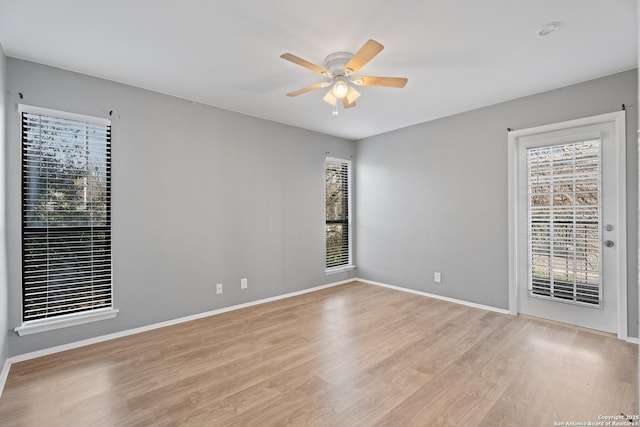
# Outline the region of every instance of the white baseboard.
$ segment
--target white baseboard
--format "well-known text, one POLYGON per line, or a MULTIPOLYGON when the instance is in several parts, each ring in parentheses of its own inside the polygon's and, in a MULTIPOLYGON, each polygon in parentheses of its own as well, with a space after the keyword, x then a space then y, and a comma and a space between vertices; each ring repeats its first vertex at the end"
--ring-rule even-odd
POLYGON ((9 360, 6 360, 0 372, 0 398, 2 395, 2 393, 10 371, 11 363, 9 360))
POLYGON ((640 344, 640 339, 635 337, 626 337, 625 340, 626 341, 630 343, 632 343, 638 345, 640 344))
MULTIPOLYGON (((354 281, 356 279, 349 279, 341 281, 276 296, 205 312, 180 318, 122 331, 106 335, 91 338, 45 349, 27 353, 11 357, 6 361, 10 364, 28 360, 68 350, 111 340, 152 330, 195 320, 220 314, 262 304, 292 297, 340 285, 354 281)), ((0 395, 3 389, 0 388, 0 395)), ((5 384, 0 382, 0 386, 5 384)))
POLYGON ((452 298, 424 292, 402 287, 387 284, 364 279, 356 278, 355 280, 368 284, 379 286, 396 290, 414 294, 437 299, 458 304, 503 314, 509 314, 509 310, 494 307, 452 298))

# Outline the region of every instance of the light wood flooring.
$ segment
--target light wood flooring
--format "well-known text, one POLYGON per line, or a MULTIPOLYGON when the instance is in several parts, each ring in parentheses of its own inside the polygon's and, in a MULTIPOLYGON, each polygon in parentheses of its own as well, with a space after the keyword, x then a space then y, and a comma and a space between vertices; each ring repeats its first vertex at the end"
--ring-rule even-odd
POLYGON ((638 396, 637 347, 608 335, 534 319, 499 314, 375 286, 357 282, 14 364, 0 402, 0 426, 232 426, 309 425, 324 426, 373 425, 460 426, 553 426, 555 421, 596 421, 600 415, 636 414, 638 396))

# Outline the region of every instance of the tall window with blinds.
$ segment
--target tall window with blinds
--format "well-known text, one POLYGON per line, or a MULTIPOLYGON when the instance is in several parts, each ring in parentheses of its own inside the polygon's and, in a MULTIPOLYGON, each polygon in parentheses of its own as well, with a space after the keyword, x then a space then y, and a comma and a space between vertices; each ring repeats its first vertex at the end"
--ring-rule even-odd
POLYGON ((86 312, 94 312, 112 308, 111 211, 111 126, 109 120, 80 116, 83 120, 70 119, 71 114, 46 110, 47 114, 34 107, 21 106, 22 136, 22 231, 23 277, 23 322, 55 320, 86 312))
POLYGON ((600 307, 602 298, 601 271, 601 140, 596 139, 586 141, 527 149, 528 195, 529 296, 596 307, 600 307))
POLYGON ((350 227, 351 193, 351 162, 346 160, 327 158, 325 162, 326 208, 326 268, 329 269, 342 267, 351 265, 351 231, 350 227))

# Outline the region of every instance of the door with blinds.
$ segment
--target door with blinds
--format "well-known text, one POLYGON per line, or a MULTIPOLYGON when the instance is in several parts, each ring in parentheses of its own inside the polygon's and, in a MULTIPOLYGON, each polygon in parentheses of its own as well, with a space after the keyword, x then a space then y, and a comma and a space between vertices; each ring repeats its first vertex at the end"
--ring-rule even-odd
POLYGON ((513 142, 517 144, 516 204, 517 241, 516 254, 518 312, 608 332, 620 333, 621 314, 626 314, 626 284, 625 270, 624 167, 624 144, 619 144, 620 137, 624 138, 624 128, 616 118, 625 118, 616 113, 519 132, 513 142))

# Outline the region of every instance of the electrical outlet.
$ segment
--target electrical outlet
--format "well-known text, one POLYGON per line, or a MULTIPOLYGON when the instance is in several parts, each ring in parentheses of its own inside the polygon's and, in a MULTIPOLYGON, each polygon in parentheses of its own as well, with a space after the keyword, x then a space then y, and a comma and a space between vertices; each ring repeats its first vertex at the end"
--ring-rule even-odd
POLYGON ((220 283, 216 285, 216 294, 222 294, 223 292, 223 285, 224 284, 220 283))
POLYGON ((439 272, 434 272, 434 282, 439 283, 441 283, 441 273, 439 272))
POLYGON ((248 285, 247 280, 247 278, 242 278, 241 281, 241 289, 247 289, 248 285))

